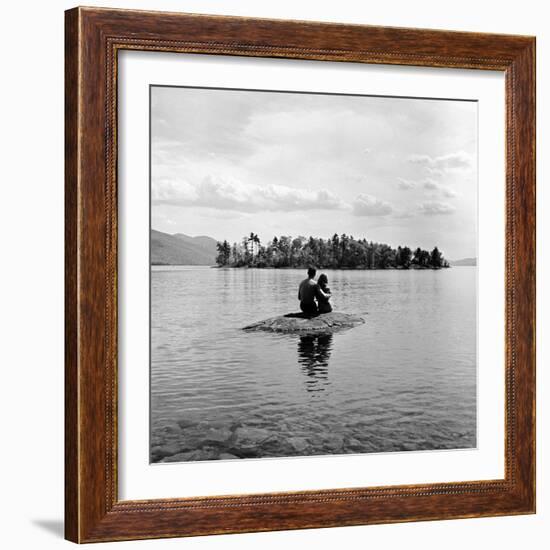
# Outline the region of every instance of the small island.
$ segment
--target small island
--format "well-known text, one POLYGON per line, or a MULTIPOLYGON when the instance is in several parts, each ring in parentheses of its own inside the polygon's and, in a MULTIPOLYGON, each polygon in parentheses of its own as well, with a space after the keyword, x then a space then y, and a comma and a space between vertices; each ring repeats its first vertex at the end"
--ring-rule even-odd
POLYGON ((259 331, 276 333, 293 334, 304 336, 324 335, 355 327, 365 323, 363 318, 354 314, 335 312, 332 312, 311 317, 301 313, 292 313, 270 318, 244 327, 243 330, 250 332, 255 332, 259 331))
POLYGON ((431 251, 417 247, 414 251, 407 246, 394 248, 386 244, 360 239, 356 239, 352 236, 335 234, 327 239, 312 237, 307 238, 286 236, 275 237, 263 246, 257 234, 251 233, 239 242, 231 244, 226 240, 217 242, 217 250, 216 263, 218 267, 290 268, 305 268, 312 265, 322 269, 438 269, 451 267, 436 245, 431 251))

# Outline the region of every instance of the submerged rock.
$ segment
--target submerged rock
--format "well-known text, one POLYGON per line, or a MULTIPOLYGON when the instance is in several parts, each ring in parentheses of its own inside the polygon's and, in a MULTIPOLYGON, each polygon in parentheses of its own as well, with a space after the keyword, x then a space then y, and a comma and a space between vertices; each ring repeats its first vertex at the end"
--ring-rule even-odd
POLYGON ((309 444, 305 438, 299 437, 291 437, 289 438, 288 439, 288 443, 291 447, 293 451, 300 453, 304 452, 309 446, 309 444))
POLYGON ((331 434, 326 436, 324 442, 324 446, 331 452, 339 452, 343 449, 344 443, 344 436, 337 434, 331 434))
POLYGON ((302 313, 293 313, 270 318, 244 327, 243 330, 248 331, 260 331, 292 334, 307 335, 330 334, 344 329, 348 329, 359 325, 365 322, 363 318, 354 314, 335 312, 321 314, 314 317, 309 317, 302 313))
POLYGON ((153 456, 162 458, 168 456, 174 455, 182 451, 182 446, 179 442, 170 443, 165 445, 152 447, 152 452, 153 456))
POLYGON ((243 426, 236 429, 234 436, 234 446, 241 449, 252 448, 257 448, 270 439, 273 434, 268 430, 261 428, 247 426, 243 426))
POLYGON ((220 444, 225 442, 232 437, 232 433, 229 429, 219 428, 214 428, 205 432, 203 436, 204 443, 215 444, 220 444))
POLYGON ((191 461, 204 460, 202 452, 199 450, 192 451, 184 452, 162 458, 160 462, 166 463, 191 461))

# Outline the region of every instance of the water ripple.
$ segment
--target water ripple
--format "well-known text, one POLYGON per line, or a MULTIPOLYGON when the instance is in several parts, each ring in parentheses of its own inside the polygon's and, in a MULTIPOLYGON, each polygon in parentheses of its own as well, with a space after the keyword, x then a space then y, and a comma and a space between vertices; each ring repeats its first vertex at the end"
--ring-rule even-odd
POLYGON ((152 271, 151 414, 152 460, 202 460, 209 459, 462 448, 476 445, 476 326, 475 268, 458 268, 440 271, 327 271, 337 310, 367 314, 365 324, 350 331, 330 336, 314 337, 245 333, 239 329, 254 320, 296 310, 295 289, 303 274, 296 270, 224 270, 204 268, 167 268, 152 271))

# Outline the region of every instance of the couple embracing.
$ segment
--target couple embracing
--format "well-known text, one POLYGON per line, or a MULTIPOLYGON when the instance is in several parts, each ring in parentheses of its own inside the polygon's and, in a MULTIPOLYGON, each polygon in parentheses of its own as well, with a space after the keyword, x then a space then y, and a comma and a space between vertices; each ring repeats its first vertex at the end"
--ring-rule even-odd
POLYGON ((331 312, 332 308, 329 302, 331 295, 330 289, 328 287, 328 279, 325 274, 321 274, 316 282, 315 280, 316 270, 313 266, 308 269, 308 278, 302 281, 299 286, 298 298, 300 301, 300 308, 306 315, 311 316, 331 312))

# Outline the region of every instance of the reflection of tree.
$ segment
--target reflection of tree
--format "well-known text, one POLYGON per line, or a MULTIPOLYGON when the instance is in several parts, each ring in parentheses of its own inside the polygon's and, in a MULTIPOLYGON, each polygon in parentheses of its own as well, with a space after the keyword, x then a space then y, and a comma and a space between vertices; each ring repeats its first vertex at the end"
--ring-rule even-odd
POLYGON ((298 362, 301 366, 303 371, 307 376, 306 388, 308 392, 324 391, 326 385, 328 380, 328 367, 332 346, 333 334, 328 335, 310 336, 301 336, 298 345, 298 362))

